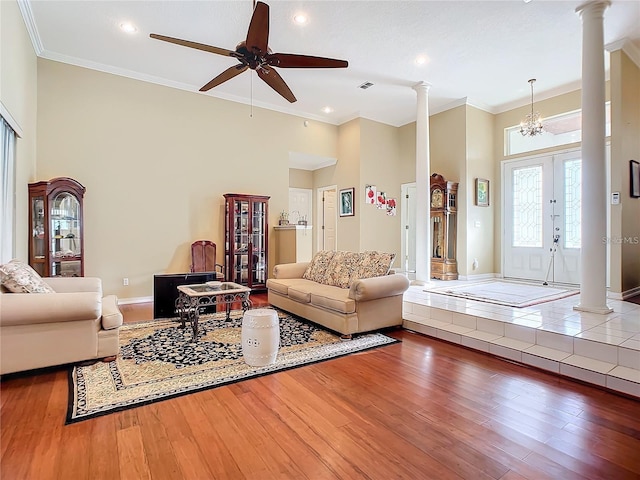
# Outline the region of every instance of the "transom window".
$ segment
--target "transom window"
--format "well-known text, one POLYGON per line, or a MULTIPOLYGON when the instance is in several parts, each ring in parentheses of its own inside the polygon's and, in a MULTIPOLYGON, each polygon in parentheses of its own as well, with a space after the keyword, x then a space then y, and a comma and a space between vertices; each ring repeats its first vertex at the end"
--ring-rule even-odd
MULTIPOLYGON (((525 137, 521 134, 519 125, 511 127, 505 129, 505 156, 508 156, 543 149, 581 142, 581 110, 577 110, 569 112, 543 119, 543 125, 544 129, 543 133, 532 137, 525 137)), ((605 104, 606 120, 606 136, 611 136, 611 116, 610 101, 605 104)))

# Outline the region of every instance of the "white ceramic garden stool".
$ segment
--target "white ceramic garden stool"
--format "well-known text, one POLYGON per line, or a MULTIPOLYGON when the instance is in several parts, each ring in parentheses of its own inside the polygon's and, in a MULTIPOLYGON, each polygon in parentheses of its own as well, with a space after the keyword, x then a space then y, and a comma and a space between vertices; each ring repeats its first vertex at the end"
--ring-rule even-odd
POLYGON ((247 310, 244 314, 242 324, 242 335, 241 333, 243 357, 246 363, 251 366, 263 366, 275 363, 278 352, 280 336, 279 322, 277 312, 272 309, 256 309, 252 310, 247 310))

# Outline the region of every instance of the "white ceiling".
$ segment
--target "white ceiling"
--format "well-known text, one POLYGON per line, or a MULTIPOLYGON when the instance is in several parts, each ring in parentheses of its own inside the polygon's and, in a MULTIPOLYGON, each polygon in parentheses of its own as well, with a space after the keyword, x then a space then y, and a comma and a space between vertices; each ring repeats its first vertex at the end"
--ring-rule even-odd
MULTIPOLYGON (((431 114, 467 102, 494 114, 529 102, 529 78, 536 77, 535 96, 538 100, 580 88, 582 27, 575 9, 582 1, 408 1, 290 1, 270 0, 270 48, 275 52, 306 54, 349 60, 348 69, 279 69, 280 73, 299 100, 291 105, 265 84, 250 70, 204 94, 338 124, 359 116, 399 127, 416 119, 416 93, 411 87, 421 81, 430 83, 429 106, 431 114), (306 26, 295 25, 291 18, 300 11, 310 17, 306 26), (420 67, 413 63, 417 55, 426 55, 430 61, 420 67), (367 80, 375 85, 365 91, 357 87, 367 80), (322 113, 325 106, 334 108, 331 114, 322 113)), ((20 6, 38 56, 195 92, 222 71, 236 63, 234 59, 150 39, 151 32, 234 50, 237 43, 245 39, 252 12, 252 0, 224 1, 86 1, 20 0, 20 6), (130 21, 139 29, 132 35, 121 32, 120 23, 130 21)), ((605 44, 629 40, 624 49, 640 63, 640 1, 614 0, 605 14, 605 44)))

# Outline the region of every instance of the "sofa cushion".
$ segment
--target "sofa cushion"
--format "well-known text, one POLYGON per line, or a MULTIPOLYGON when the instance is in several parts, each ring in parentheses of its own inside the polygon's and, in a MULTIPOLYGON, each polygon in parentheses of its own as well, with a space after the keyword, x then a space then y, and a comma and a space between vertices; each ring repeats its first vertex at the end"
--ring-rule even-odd
POLYGON ((297 301, 301 303, 309 303, 311 298, 311 293, 317 289, 319 285, 318 283, 305 280, 290 286, 288 291, 288 295, 290 299, 297 301))
POLYGON ((33 268, 21 261, 15 259, 3 265, 0 265, 0 283, 11 292, 16 293, 56 293, 40 276, 33 268))
POLYGON ((346 252, 338 251, 334 256, 328 269, 328 281, 324 283, 342 288, 350 288, 354 281, 360 279, 387 275, 396 254, 373 251, 366 251, 361 253, 353 252, 346 252))
POLYGON ((317 252, 314 256, 303 274, 302 278, 319 283, 327 284, 327 271, 336 251, 323 250, 317 252))
POLYGON ((302 284, 302 285, 311 283, 310 281, 299 278, 289 278, 277 279, 271 278, 267 280, 266 285, 268 289, 275 292, 285 296, 289 294, 289 289, 290 287, 302 284))
POLYGON ((316 285, 316 286, 311 293, 311 304, 315 306, 339 312, 345 314, 350 314, 355 312, 355 300, 349 298, 349 290, 338 287, 326 285, 316 285))

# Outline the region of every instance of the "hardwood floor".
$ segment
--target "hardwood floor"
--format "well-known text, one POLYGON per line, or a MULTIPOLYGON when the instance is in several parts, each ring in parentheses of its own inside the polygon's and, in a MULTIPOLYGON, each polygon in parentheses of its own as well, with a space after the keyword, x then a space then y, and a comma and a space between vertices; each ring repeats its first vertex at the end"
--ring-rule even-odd
MULTIPOLYGON (((407 331, 397 330, 387 333, 401 339, 401 343, 144 406, 65 426, 64 421, 68 397, 67 371, 63 368, 2 379, 0 399, 1 410, 0 479, 13 479, 288 479, 452 479, 640 479, 640 402, 407 331)), ((127 322, 151 319, 152 309, 148 304, 121 306, 127 322)), ((266 298, 252 295, 254 306, 264 305, 266 298)))

